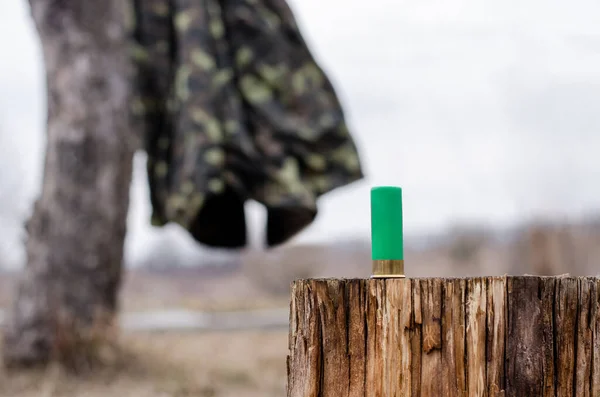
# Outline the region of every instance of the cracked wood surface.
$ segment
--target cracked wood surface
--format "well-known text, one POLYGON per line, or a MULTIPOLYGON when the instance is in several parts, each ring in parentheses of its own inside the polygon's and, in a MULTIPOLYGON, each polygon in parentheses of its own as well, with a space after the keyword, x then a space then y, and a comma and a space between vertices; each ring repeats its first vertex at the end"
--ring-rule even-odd
POLYGON ((600 278, 540 277, 524 276, 457 279, 436 279, 341 280, 329 279, 296 281, 292 287, 288 368, 288 397, 398 397, 413 396, 436 397, 444 396, 523 397, 600 396, 600 278))

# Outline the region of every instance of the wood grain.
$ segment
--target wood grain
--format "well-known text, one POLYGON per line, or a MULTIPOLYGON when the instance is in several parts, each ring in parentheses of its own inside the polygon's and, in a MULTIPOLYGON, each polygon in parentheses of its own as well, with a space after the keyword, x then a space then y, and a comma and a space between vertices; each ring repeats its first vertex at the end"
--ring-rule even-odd
POLYGON ((597 278, 539 277, 526 276, 458 279, 299 280, 293 283, 290 316, 290 337, 288 363, 288 397, 365 397, 446 396, 451 397, 600 396, 600 284, 597 278))

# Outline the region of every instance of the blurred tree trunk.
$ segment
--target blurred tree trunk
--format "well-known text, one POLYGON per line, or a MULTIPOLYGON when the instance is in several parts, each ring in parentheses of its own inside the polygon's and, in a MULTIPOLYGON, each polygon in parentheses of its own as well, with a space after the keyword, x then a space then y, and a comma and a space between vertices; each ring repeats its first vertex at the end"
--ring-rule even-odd
POLYGON ((133 144, 128 111, 129 91, 129 70, 125 22, 125 2, 118 0, 89 1, 85 0, 30 0, 32 13, 41 41, 46 68, 48 112, 46 157, 42 190, 26 227, 28 234, 27 248, 28 262, 16 293, 15 302, 4 340, 4 360, 10 366, 44 364, 55 359, 70 365, 80 366, 98 358, 99 350, 111 333, 120 282, 132 166, 133 144))

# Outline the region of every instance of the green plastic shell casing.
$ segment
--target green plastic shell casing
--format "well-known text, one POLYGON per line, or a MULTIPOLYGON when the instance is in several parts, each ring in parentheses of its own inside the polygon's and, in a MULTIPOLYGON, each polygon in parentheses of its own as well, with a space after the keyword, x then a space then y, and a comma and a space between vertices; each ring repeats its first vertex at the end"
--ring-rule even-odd
POLYGON ((403 222, 402 189, 399 187, 385 186, 375 187, 371 189, 371 226, 372 260, 404 260, 403 235, 403 222))

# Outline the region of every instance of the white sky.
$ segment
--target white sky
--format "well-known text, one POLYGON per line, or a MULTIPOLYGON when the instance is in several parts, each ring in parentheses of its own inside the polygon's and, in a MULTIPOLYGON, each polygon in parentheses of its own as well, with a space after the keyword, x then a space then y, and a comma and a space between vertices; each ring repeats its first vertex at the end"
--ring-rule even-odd
MULTIPOLYGON (((296 0, 291 3, 315 54, 329 73, 347 109, 369 179, 328 195, 320 203, 321 214, 315 224, 300 236, 298 241, 317 241, 369 235, 369 187, 388 183, 404 187, 406 233, 436 231, 460 220, 475 220, 507 225, 523 217, 541 214, 577 215, 600 206, 600 156, 596 156, 600 145, 600 3, 596 0, 527 0, 370 0, 296 0)), ((17 212, 0 229, 11 252, 21 256, 17 226, 36 193, 41 170, 44 119, 43 72, 37 40, 25 0, 0 1, 0 161, 4 161, 0 178, 0 195, 14 194, 17 212), (6 186, 15 179, 22 182, 16 192, 6 186)), ((172 237, 182 250, 196 249, 180 230, 158 230, 150 227, 143 166, 137 170, 127 246, 130 260, 142 257, 149 243, 172 237)), ((261 232, 264 219, 257 205, 250 205, 253 232, 261 232)))

